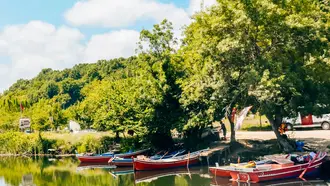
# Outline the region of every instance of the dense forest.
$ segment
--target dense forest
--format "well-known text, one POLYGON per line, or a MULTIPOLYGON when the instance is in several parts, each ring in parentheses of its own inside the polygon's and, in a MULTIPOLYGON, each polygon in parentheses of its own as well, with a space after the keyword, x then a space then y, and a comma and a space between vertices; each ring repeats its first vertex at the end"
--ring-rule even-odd
MULTIPOLYGON (((137 55, 126 59, 101 60, 92 64, 81 64, 61 71, 49 69, 44 69, 32 80, 19 80, 0 96, 0 131, 18 130, 18 120, 20 116, 20 103, 24 108, 23 116, 31 118, 33 130, 42 130, 63 128, 67 126, 69 120, 74 120, 80 123, 83 128, 91 128, 101 131, 112 131, 118 133, 134 130, 137 135, 146 136, 154 141, 167 139, 171 140, 170 130, 175 129, 189 135, 199 136, 201 130, 214 122, 230 116, 234 107, 239 109, 253 104, 253 112, 259 112, 267 116, 280 143, 286 152, 293 149, 277 130, 284 116, 293 116, 303 106, 305 112, 319 113, 330 108, 330 6, 328 1, 306 0, 221 0, 215 5, 194 15, 193 22, 184 29, 183 39, 179 41, 173 35, 171 23, 165 20, 150 30, 143 30, 140 37, 141 41, 138 45, 137 55)), ((231 140, 235 141, 234 123, 231 122, 232 133, 231 140)))

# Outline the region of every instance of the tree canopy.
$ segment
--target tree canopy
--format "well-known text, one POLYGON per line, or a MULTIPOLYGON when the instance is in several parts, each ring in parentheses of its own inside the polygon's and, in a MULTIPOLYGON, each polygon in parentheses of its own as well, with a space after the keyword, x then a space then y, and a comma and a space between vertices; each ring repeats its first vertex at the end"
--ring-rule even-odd
MULTIPOLYGON (((302 106, 306 113, 322 114, 320 112, 330 111, 330 49, 330 25, 329 2, 316 0, 219 0, 217 4, 194 15, 192 23, 185 28, 181 46, 176 50, 178 42, 172 31, 172 24, 166 20, 154 26, 153 30, 142 30, 137 55, 126 59, 101 60, 92 64, 79 64, 70 69, 60 71, 49 69, 42 70, 37 77, 30 80, 19 80, 0 96, 0 129, 16 129, 20 112, 20 102, 25 107, 24 115, 31 118, 35 129, 43 130, 65 126, 69 120, 76 120, 82 124, 83 128, 91 128, 119 132, 134 130, 140 135, 148 136, 155 145, 161 146, 164 139, 171 139, 170 130, 175 129, 179 131, 200 130, 225 117, 229 117, 234 107, 240 109, 246 106, 253 105, 253 113, 257 111, 267 116, 280 143, 286 151, 293 150, 277 129, 285 116, 294 116, 302 106)), ((232 133, 231 140, 235 141, 234 123, 231 122, 232 133)))

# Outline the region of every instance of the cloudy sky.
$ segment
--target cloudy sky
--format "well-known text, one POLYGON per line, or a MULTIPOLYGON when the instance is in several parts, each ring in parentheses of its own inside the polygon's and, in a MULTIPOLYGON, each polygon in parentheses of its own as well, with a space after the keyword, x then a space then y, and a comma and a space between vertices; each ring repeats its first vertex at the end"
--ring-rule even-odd
MULTIPOLYGON (((202 0, 79 0, 0 0, 0 92, 9 88, 10 85, 20 78, 29 79, 37 75, 40 70, 44 68, 62 69, 67 68, 79 63, 90 63, 95 62, 99 59, 109 59, 119 57, 127 57, 134 54, 139 35, 140 29, 151 29, 153 24, 158 23, 165 18, 173 22, 176 34, 180 35, 180 28, 184 25, 189 24, 190 20, 189 16, 200 9, 202 0)), ((215 3, 217 0, 204 0, 204 6, 209 6, 215 3)))

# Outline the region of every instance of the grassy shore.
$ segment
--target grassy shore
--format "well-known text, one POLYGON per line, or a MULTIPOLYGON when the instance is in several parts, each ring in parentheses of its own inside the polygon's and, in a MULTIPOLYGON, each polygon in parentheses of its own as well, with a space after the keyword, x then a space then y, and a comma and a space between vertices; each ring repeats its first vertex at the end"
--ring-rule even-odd
POLYGON ((114 133, 110 132, 92 132, 86 133, 88 132, 70 133, 59 133, 49 132, 45 132, 41 134, 48 139, 55 140, 63 140, 65 143, 74 144, 78 143, 89 137, 97 139, 101 139, 103 137, 113 137, 115 136, 114 133))
MULTIPOLYGON (((40 154, 47 154, 51 153, 62 154, 74 154, 77 150, 79 154, 80 153, 87 152, 92 152, 101 153, 109 151, 109 147, 115 143, 114 134, 110 132, 79 133, 56 133, 52 132, 34 133, 29 134, 18 132, 8 131, 10 132, 0 133, 0 154, 5 155, 12 155, 23 154, 27 155, 40 154)), ((135 146, 138 139, 128 137, 121 139, 121 145, 119 150, 126 151, 135 146)))

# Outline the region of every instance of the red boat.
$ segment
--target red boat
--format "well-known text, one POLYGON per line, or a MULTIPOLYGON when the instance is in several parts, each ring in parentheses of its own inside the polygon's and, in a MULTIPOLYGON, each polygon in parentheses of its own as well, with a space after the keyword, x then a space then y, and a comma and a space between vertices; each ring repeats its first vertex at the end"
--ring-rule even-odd
POLYGON ((324 153, 319 153, 315 156, 313 160, 300 164, 296 164, 292 161, 288 159, 271 159, 277 164, 268 164, 257 166, 254 168, 249 168, 238 170, 229 171, 233 181, 242 182, 247 182, 256 183, 266 181, 282 179, 291 178, 297 178, 302 173, 306 170, 306 175, 312 174, 312 173, 316 172, 321 165, 325 159, 328 153, 322 152, 324 153))
POLYGON ((80 162, 85 163, 108 163, 110 159, 114 157, 115 156, 121 158, 128 158, 135 157, 144 153, 148 151, 150 149, 147 149, 138 151, 134 152, 131 152, 120 154, 107 153, 99 155, 80 155, 78 154, 76 155, 80 162))
POLYGON ((80 162, 85 163, 108 163, 108 161, 113 157, 111 156, 106 156, 98 155, 96 156, 77 156, 77 158, 78 158, 80 162))
MULTIPOLYGON (((209 169, 212 174, 219 177, 225 177, 229 178, 231 177, 230 172, 234 170, 239 170, 243 168, 247 168, 249 167, 249 163, 242 163, 238 164, 231 164, 228 166, 222 166, 210 167, 209 169)), ((272 160, 268 160, 270 159, 264 158, 267 160, 264 160, 256 162, 256 165, 260 165, 265 164, 271 161, 272 160)), ((280 156, 284 158, 287 155, 284 155, 280 156)))
POLYGON ((186 155, 180 156, 173 158, 157 160, 147 159, 138 159, 140 158, 134 159, 133 164, 134 170, 139 170, 137 171, 144 170, 149 170, 162 169, 175 168, 187 166, 192 165, 199 163, 199 161, 200 153, 203 151, 199 151, 186 155))

